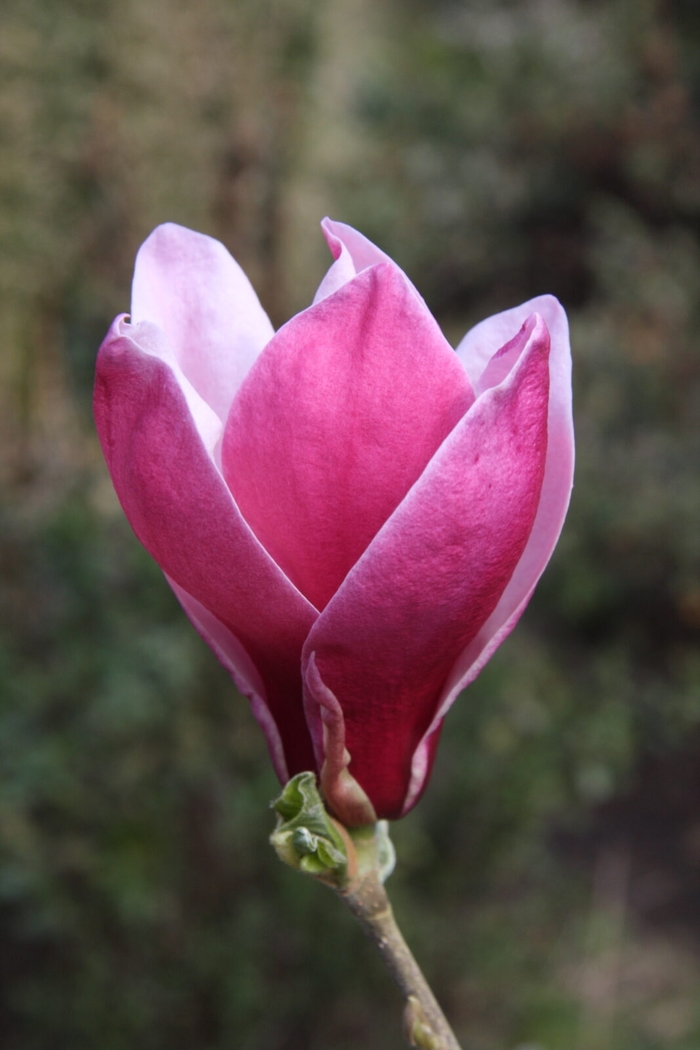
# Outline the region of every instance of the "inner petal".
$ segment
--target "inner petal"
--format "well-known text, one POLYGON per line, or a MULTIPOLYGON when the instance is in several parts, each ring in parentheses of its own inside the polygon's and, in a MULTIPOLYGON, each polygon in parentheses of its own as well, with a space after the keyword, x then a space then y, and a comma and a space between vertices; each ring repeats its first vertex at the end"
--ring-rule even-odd
POLYGON ((319 609, 324 608, 356 561, 423 471, 437 449, 475 399, 463 367, 424 305, 418 300, 400 271, 390 263, 368 268, 333 295, 293 318, 269 343, 245 379, 232 403, 222 442, 223 473, 243 515, 263 545, 296 586, 319 609))

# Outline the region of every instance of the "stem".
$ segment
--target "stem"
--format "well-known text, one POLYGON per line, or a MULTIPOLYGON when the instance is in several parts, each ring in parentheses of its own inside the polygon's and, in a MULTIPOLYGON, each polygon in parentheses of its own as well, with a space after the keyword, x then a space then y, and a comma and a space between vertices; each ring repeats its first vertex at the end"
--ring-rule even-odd
POLYGON ((407 1036, 411 1045, 422 1050, 461 1050, 454 1034, 396 923, 388 896, 375 871, 371 870, 353 879, 337 891, 360 922, 365 932, 376 944, 387 967, 406 999, 404 1017, 407 1036))
MULTIPOLYGON (((366 933, 374 940, 389 970, 405 997, 404 1017, 406 1034, 411 1045, 422 1050, 461 1050, 454 1034, 396 924, 390 904, 382 883, 394 868, 395 854, 388 835, 386 820, 348 828, 328 813, 316 785, 316 776, 311 770, 294 775, 272 805, 277 814, 277 825, 269 840, 282 861, 333 888, 359 920, 366 933)), ((344 784, 345 802, 349 800, 366 814, 371 804, 362 790, 348 775, 344 784)))

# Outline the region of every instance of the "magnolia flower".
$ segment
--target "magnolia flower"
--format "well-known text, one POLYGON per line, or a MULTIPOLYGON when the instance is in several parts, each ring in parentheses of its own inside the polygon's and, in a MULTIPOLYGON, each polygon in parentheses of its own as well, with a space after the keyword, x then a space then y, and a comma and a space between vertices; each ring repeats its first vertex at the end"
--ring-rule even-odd
POLYGON ((130 315, 116 318, 99 352, 95 398, 96 423, 116 492, 137 536, 162 568, 186 613, 251 702, 281 782, 304 769, 318 772, 329 807, 349 825, 404 815, 426 786, 446 711, 517 623, 555 546, 569 501, 574 463, 567 317, 556 299, 546 295, 490 318, 470 330, 454 352, 409 279, 384 253, 351 227, 325 219, 323 229, 334 260, 311 305, 275 333, 245 275, 220 242, 171 224, 156 228, 137 254, 130 315))

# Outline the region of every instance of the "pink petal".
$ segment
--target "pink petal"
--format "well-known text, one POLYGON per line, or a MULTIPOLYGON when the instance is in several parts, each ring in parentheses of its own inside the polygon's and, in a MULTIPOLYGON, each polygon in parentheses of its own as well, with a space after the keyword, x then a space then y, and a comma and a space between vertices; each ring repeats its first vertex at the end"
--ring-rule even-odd
POLYGON ((459 693, 474 680, 496 650, 517 624, 552 553, 560 534, 569 504, 573 480, 574 458, 574 441, 571 396, 571 357, 566 313, 556 298, 547 295, 539 297, 482 322, 467 334, 458 349, 473 382, 479 387, 491 366, 484 367, 484 363, 504 338, 510 338, 534 310, 543 317, 551 336, 547 455, 541 497, 534 524, 522 557, 498 604, 479 632, 464 649, 455 663, 445 684, 435 716, 414 756, 412 784, 405 805, 405 811, 414 804, 424 787, 428 769, 427 752, 430 746, 430 737, 459 693))
POLYGON ((363 235, 348 225, 325 218, 321 224, 329 248, 335 260, 318 288, 314 300, 314 304, 332 294, 365 269, 380 263, 386 263, 395 266, 392 260, 363 235))
POLYGON ((110 336, 114 338, 121 336, 134 340, 142 352, 157 358, 167 364, 173 373, 185 399, 187 406, 200 438, 208 452, 212 455, 220 441, 223 431, 222 422, 211 407, 200 396, 180 368, 173 349, 160 328, 150 322, 145 321, 134 325, 130 324, 127 315, 120 315, 112 325, 110 336))
POLYGON ((247 277, 222 244, 211 238, 168 222, 155 229, 138 251, 132 289, 132 321, 151 321, 164 331, 182 371, 202 398, 224 422, 234 395, 255 359, 272 336, 273 329, 247 277))
POLYGON ((333 295, 293 319, 277 333, 248 375, 234 400, 224 433, 222 459, 224 475, 244 517, 268 552, 309 601, 322 610, 364 550, 419 476, 441 444, 474 399, 464 370, 426 308, 417 300, 398 268, 384 264, 367 269, 333 295))
POLYGON ((323 762, 319 779, 326 805, 341 823, 348 827, 377 823, 377 815, 368 797, 346 770, 351 757, 345 746, 345 722, 342 709, 337 699, 324 685, 315 665, 315 654, 311 652, 306 667, 305 683, 312 693, 316 711, 320 716, 322 732, 323 762))
POLYGON ((162 345, 158 357, 153 352, 153 340, 166 338, 155 326, 128 326, 118 319, 103 344, 98 358, 94 413, 104 453, 120 501, 136 535, 173 582, 199 605, 182 602, 196 625, 234 673, 243 691, 253 695, 261 722, 261 705, 269 709, 268 739, 278 769, 282 769, 278 740, 282 741, 289 774, 315 767, 302 707, 299 662, 302 645, 315 618, 314 610, 272 561, 245 523, 200 437, 181 386, 165 359, 169 351, 162 345), (150 352, 141 346, 138 339, 144 329, 151 343, 150 352), (265 693, 258 697, 261 682, 265 693))
MULTIPOLYGON (((364 554, 313 627, 304 649, 304 672, 312 651, 323 683, 338 698, 345 718, 346 744, 352 759, 348 770, 367 793, 380 817, 397 817, 405 810, 415 752, 429 731, 434 737, 421 753, 424 782, 439 726, 432 724, 446 679, 458 653, 476 637, 500 600, 524 552, 537 511, 545 465, 549 378, 549 337, 542 319, 535 317, 528 326, 520 359, 504 382, 481 396, 445 441, 415 485, 364 554)), ((313 690, 307 689, 307 715, 320 763, 323 749, 319 713, 313 709, 313 690)))

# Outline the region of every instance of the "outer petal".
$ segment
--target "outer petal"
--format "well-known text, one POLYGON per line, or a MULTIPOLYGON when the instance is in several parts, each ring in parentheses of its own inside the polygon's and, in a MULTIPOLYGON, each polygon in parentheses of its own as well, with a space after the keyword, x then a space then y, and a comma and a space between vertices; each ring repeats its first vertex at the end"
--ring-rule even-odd
POLYGON ((170 222, 157 227, 141 247, 137 256, 132 289, 132 321, 149 321, 159 326, 165 333, 181 369, 199 394, 224 423, 235 392, 257 356, 272 336, 273 329, 247 277, 220 242, 170 222))
POLYGON ((533 310, 539 312, 546 322, 551 338, 547 453, 541 499, 531 534, 521 560, 495 609, 475 638, 466 646, 455 663, 446 682, 435 717, 414 756, 411 787, 405 805, 405 811, 415 803, 425 785, 435 744, 431 734, 438 733, 442 719, 458 694, 474 680, 495 651, 517 624, 552 553, 560 534, 569 504, 573 481, 574 459, 574 442, 571 391, 571 357, 566 313, 556 298, 547 295, 539 297, 484 321, 469 332, 457 348, 477 389, 487 386, 494 373, 493 365, 484 365, 502 341, 510 338, 533 310))
MULTIPOLYGON (((346 724, 346 743, 352 759, 349 770, 368 795, 380 817, 397 817, 404 811, 414 753, 432 723, 443 687, 457 653, 472 642, 496 607, 523 554, 537 512, 547 450, 548 368, 549 336, 541 318, 534 317, 525 332, 519 361, 503 384, 483 394, 454 429, 417 482, 361 558, 312 629, 304 650, 304 675, 312 652, 322 681, 341 703, 346 724)), ((307 713, 320 763, 323 747, 313 681, 307 677, 307 713)))
POLYGON ((329 298, 294 318, 276 334, 249 374, 233 402, 222 444, 223 473, 244 517, 277 564, 319 610, 324 607, 387 518, 393 512, 441 444, 472 403, 473 396, 466 374, 426 308, 414 297, 398 268, 384 264, 368 269, 329 298))
POLYGON ((175 584, 180 597, 190 596, 198 605, 182 601, 196 626, 206 636, 258 708, 258 719, 267 724, 268 737, 277 768, 283 775, 314 767, 313 754, 304 721, 300 691, 299 662, 302 645, 317 614, 265 552, 241 516, 198 433, 185 396, 173 370, 165 362, 166 348, 157 356, 141 347, 138 339, 144 327, 150 341, 166 338, 153 326, 129 326, 117 320, 102 346, 98 359, 95 398, 96 421, 105 457, 121 504, 138 538, 175 584), (279 739, 283 742, 286 771, 279 753, 279 739), (271 718, 261 717, 262 706, 267 706, 271 718))
POLYGON ((223 428, 221 421, 214 411, 197 392, 182 371, 175 357, 173 349, 160 328, 149 322, 144 321, 137 325, 130 324, 126 315, 121 315, 115 320, 107 337, 115 339, 122 336, 128 339, 134 339, 141 351, 162 361, 169 366, 180 388, 199 436, 208 452, 212 456, 221 439, 223 428))
POLYGON ((558 400, 559 379, 568 393, 568 405, 571 401, 571 359, 567 316, 559 301, 553 295, 542 295, 513 308, 492 316, 479 323, 467 332, 457 347, 457 354, 462 361, 474 387, 480 391, 496 384, 488 380, 487 367, 507 346, 527 320, 536 312, 540 315, 547 326, 552 341, 550 368, 552 375, 552 397, 558 400))

